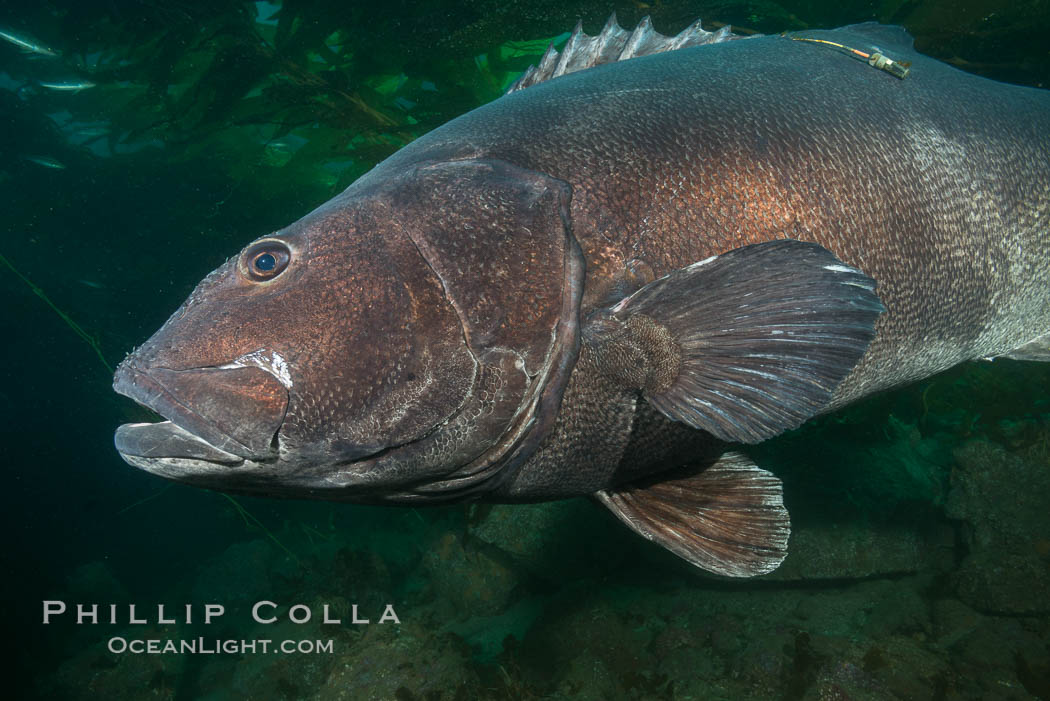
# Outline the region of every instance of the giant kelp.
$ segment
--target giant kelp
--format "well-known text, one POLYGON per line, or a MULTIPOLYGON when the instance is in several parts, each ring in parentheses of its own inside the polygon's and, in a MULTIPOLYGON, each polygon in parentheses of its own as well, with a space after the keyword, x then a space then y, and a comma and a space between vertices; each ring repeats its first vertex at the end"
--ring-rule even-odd
POLYGON ((102 157, 145 150, 170 162, 187 162, 218 152, 224 156, 218 163, 232 181, 267 181, 269 172, 280 169, 284 178, 318 181, 326 190, 345 185, 370 166, 420 134, 500 94, 507 83, 545 50, 549 40, 494 42, 473 54, 446 51, 430 56, 424 66, 407 47, 408 37, 378 45, 372 19, 343 4, 291 2, 283 4, 226 2, 203 5, 150 5, 122 16, 90 3, 54 11, 47 21, 52 30, 42 32, 67 48, 61 59, 15 63, 12 77, 25 81, 19 92, 29 109, 48 113, 62 130, 75 135, 88 123, 105 129, 81 146, 102 157), (57 73, 91 80, 96 86, 63 100, 34 84, 57 73))
MULTIPOLYGON (((485 0, 444 0, 425 5, 406 1, 374 5, 323 0, 187 3, 144 2, 125 5, 51 2, 24 7, 12 29, 29 31, 62 51, 55 60, 12 60, 5 68, 17 85, 20 111, 54 122, 69 144, 98 156, 147 152, 150 158, 183 163, 206 157, 232 181, 264 189, 280 174, 279 181, 311 182, 319 194, 343 187, 376 162, 420 134, 500 94, 513 77, 538 58, 550 40, 562 39, 578 17, 597 28, 610 9, 597 2, 496 3, 485 0), (73 96, 39 88, 39 82, 58 79, 88 79, 94 86, 73 96)), ((994 0, 973 0, 962 13, 950 12, 951 3, 842 3, 831 9, 818 2, 786 4, 724 0, 700 3, 669 0, 617 8, 628 27, 646 13, 669 31, 702 16, 711 28, 729 22, 747 31, 771 32, 869 19, 900 22, 917 31, 919 47, 970 69, 1038 84, 1046 79, 1048 61, 1022 48, 1046 34, 1045 18, 1027 6, 1005 13, 994 0)))

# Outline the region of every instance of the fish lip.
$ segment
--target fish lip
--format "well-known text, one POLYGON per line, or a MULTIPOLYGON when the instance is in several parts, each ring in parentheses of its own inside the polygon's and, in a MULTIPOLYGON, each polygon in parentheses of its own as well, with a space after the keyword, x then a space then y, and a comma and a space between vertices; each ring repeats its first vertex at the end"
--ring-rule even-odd
POLYGON ((114 443, 120 455, 131 464, 152 471, 146 464, 187 464, 194 461, 212 465, 235 466, 244 464, 244 458, 216 447, 194 434, 176 425, 171 420, 152 423, 138 423, 124 424, 118 427, 114 435, 114 443), (164 454, 173 443, 178 444, 181 454, 177 456, 164 454))
MULTIPOLYGON (((243 459, 258 458, 257 452, 216 428, 189 407, 181 402, 160 382, 151 376, 147 370, 142 370, 125 361, 115 371, 113 386, 114 391, 153 411, 217 451, 233 455, 243 459)), ((124 424, 117 430, 133 428, 136 424, 124 424)), ((178 459, 176 455, 169 459, 178 459)))

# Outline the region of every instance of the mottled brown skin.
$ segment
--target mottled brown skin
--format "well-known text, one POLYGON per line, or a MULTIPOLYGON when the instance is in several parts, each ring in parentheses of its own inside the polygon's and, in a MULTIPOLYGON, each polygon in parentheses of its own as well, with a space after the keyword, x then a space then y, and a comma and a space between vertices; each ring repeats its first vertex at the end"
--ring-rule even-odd
POLYGON ((902 81, 826 47, 771 36, 689 49, 589 69, 511 94, 435 130, 376 167, 342 195, 276 236, 302 248, 287 271, 266 286, 247 284, 232 261, 205 281, 182 310, 118 371, 118 389, 148 403, 132 370, 217 366, 262 347, 285 353, 294 379, 274 455, 227 469, 185 461, 131 462, 174 479, 236 491, 349 500, 418 502, 477 497, 517 501, 587 494, 695 459, 715 459, 725 447, 711 437, 660 416, 624 378, 630 368, 612 368, 590 329, 595 315, 659 276, 743 245, 786 238, 817 243, 876 280, 885 309, 867 353, 835 392, 827 410, 971 359, 1004 354, 1050 329, 1050 95, 973 77, 914 53, 898 29, 870 28, 806 33, 865 48, 877 44, 894 58, 913 61, 912 73, 902 81))
MULTIPOLYGON (((586 253, 588 278, 582 313, 618 300, 629 283, 624 269, 629 261, 644 260, 657 277, 694 261, 750 243, 786 237, 819 243, 875 279, 888 312, 879 321, 878 336, 862 363, 839 390, 836 406, 873 391, 921 377, 967 359, 1005 352, 1050 327, 1050 93, 983 80, 881 40, 884 49, 915 63, 903 82, 824 47, 770 37, 722 44, 599 67, 536 87, 483 107, 430 134, 379 167, 386 171, 402 167, 403 159, 467 153, 497 157, 565 180, 573 186, 573 232, 586 253)), ((858 45, 872 44, 872 39, 839 31, 805 33, 858 45)))
POLYGON ((117 431, 117 449, 133 464, 171 479, 239 492, 375 501, 398 498, 403 486, 415 490, 405 498, 460 498, 486 489, 506 462, 531 454, 553 420, 578 349, 578 311, 583 274, 581 253, 569 230, 569 190, 565 183, 503 163, 474 160, 418 164, 387 180, 366 179, 290 227, 263 238, 207 277, 165 325, 117 368, 114 386, 207 442, 185 452, 192 439, 167 427, 129 426, 117 431), (274 279, 259 283, 247 272, 247 253, 268 240, 289 247, 291 263, 274 279), (277 371, 245 366, 243 357, 260 352, 279 359, 288 376, 281 382, 277 371), (254 401, 229 402, 229 392, 220 392, 234 375, 254 401), (511 275, 530 284, 519 287, 503 284, 511 275), (208 445, 226 452, 209 456, 208 445))
MULTIPOLYGON (((914 62, 910 75, 901 81, 830 49, 777 37, 732 42, 599 67, 530 88, 470 113, 422 139, 380 166, 383 171, 399 169, 407 158, 486 154, 565 179, 573 188, 573 232, 586 253, 587 281, 581 316, 611 304, 636 287, 637 260, 656 277, 698 260, 747 244, 781 238, 816 242, 875 279, 886 310, 877 323, 877 335, 865 356, 837 390, 830 410, 872 393, 936 373, 962 361, 1005 353, 1050 329, 1050 93, 1002 84, 969 75, 912 52, 894 28, 877 28, 878 38, 842 31, 805 33, 855 46, 877 44, 894 57, 914 62)), ((518 480, 530 496, 557 483, 554 465, 576 451, 562 446, 543 469, 552 475, 534 490, 528 475, 518 480)))

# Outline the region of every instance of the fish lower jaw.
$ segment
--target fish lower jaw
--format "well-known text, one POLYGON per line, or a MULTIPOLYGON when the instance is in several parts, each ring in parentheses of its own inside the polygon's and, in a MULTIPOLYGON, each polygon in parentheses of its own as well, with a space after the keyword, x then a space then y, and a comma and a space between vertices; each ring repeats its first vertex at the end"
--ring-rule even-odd
POLYGON ((216 446, 200 436, 182 427, 170 420, 150 423, 137 423, 120 425, 114 436, 115 447, 126 460, 129 456, 150 459, 196 460, 208 464, 234 465, 243 463, 245 458, 216 446))
MULTIPOLYGON (((146 457, 120 453, 121 457, 130 465, 155 475, 176 481, 183 482, 191 481, 194 476, 206 477, 214 475, 217 464, 203 460, 190 458, 146 457)), ((220 465, 224 468, 237 467, 243 466, 245 461, 241 460, 237 465, 220 465)))
POLYGON ((121 457, 130 465, 149 473, 174 482, 221 492, 273 498, 319 499, 371 503, 380 503, 382 501, 351 493, 335 494, 323 480, 311 475, 309 471, 296 474, 286 474, 285 466, 239 458, 237 463, 217 463, 195 458, 175 457, 148 457, 121 453, 121 457))
POLYGON ((274 485, 273 465, 248 459, 237 458, 237 463, 218 463, 196 458, 174 457, 146 457, 120 452, 121 456, 129 465, 167 480, 218 491, 277 496, 283 496, 279 487, 274 485))

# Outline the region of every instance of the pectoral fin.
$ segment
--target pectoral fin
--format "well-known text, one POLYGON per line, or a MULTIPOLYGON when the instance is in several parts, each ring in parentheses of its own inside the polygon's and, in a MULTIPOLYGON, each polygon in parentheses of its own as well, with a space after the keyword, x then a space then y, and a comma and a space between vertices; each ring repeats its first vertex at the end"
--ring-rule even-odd
POLYGON ((789 515, 783 505, 781 481, 772 474, 755 466, 745 455, 727 452, 715 463, 700 472, 672 478, 645 486, 630 485, 618 490, 604 490, 596 494, 597 498, 631 529, 702 569, 726 576, 743 577, 765 574, 777 568, 786 556, 790 527, 789 515))
POLYGON ((739 248, 678 270, 651 283, 589 321, 584 333, 604 372, 643 392, 646 399, 667 417, 707 431, 722 440, 755 443, 797 426, 826 408, 834 390, 864 354, 875 333, 873 324, 884 308, 874 292, 875 282, 819 245, 791 240, 780 240, 739 248))

